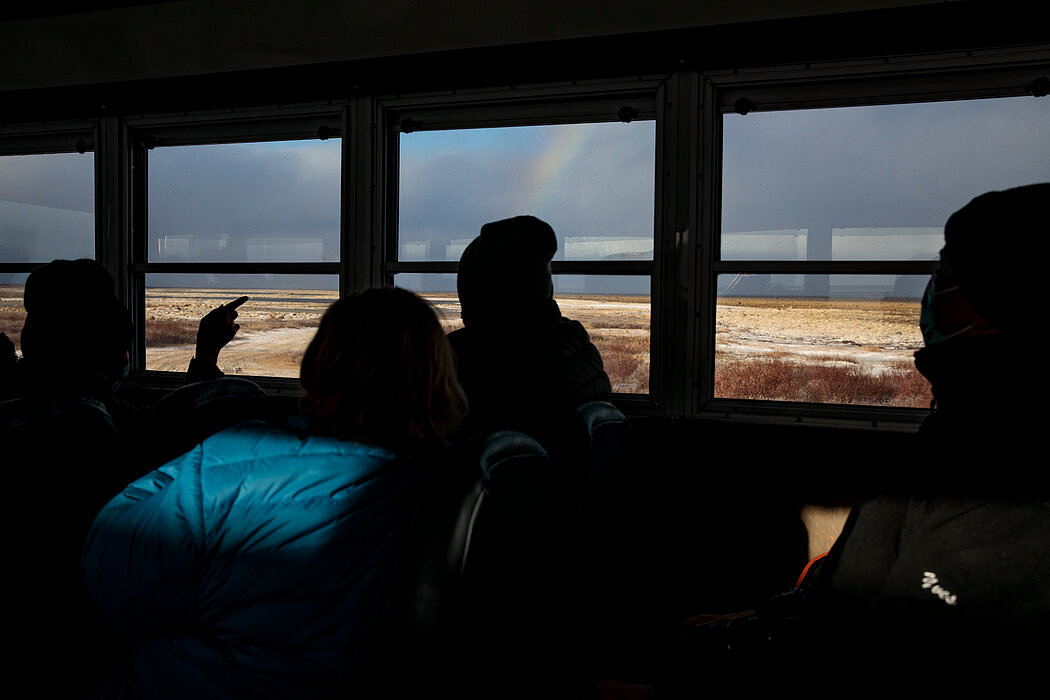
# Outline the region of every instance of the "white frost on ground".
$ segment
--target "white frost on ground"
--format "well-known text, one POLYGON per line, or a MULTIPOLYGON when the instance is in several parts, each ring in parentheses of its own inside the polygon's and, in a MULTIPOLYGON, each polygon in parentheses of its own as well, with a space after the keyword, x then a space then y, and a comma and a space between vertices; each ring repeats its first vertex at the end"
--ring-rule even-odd
MULTIPOLYGON (((250 334, 238 335, 220 354, 219 365, 223 372, 230 375, 298 377, 301 354, 315 334, 317 328, 288 328, 268 330, 250 334)), ((148 348, 147 353, 147 370, 185 372, 194 351, 194 345, 185 345, 163 348, 148 348)))

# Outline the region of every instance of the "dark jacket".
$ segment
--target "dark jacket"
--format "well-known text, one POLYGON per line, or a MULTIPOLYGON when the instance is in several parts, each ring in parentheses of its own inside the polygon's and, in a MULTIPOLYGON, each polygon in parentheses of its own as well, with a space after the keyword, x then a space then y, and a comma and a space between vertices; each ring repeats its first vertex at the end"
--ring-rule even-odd
POLYGON ((85 548, 83 567, 85 580, 101 613, 132 641, 130 655, 105 691, 106 696, 164 698, 245 698, 324 697, 353 688, 367 673, 372 642, 380 630, 392 603, 399 535, 408 510, 415 470, 388 450, 322 437, 304 437, 252 421, 214 435, 188 453, 131 484, 102 510, 94 523, 85 548))
POLYGON ((582 324, 559 315, 530 323, 526 319, 514 324, 480 321, 448 334, 456 358, 458 376, 468 398, 469 412, 461 433, 474 434, 506 429, 523 432, 544 443, 549 435, 557 430, 567 414, 586 401, 608 399, 611 392, 610 381, 604 370, 601 357, 582 324))
POLYGON ((941 643, 998 644, 1010 641, 1011 635, 1044 630, 1050 623, 1050 503, 1028 500, 1021 501, 950 497, 886 497, 870 499, 854 510, 840 540, 842 546, 832 553, 833 567, 830 571, 830 592, 846 609, 875 625, 876 631, 941 643))
POLYGON ((1045 394, 1045 373, 1025 360, 1026 350, 1008 336, 995 334, 957 338, 930 346, 916 354, 916 366, 930 381, 937 405, 918 431, 912 453, 902 455, 892 474, 887 468, 887 489, 855 507, 821 571, 833 622, 843 623, 855 640, 881 652, 893 651, 897 657, 962 660, 1010 649, 1015 659, 1037 649, 1046 652, 1045 631, 1050 624, 1050 493, 1047 489, 1047 467, 1039 449, 1046 423, 1038 403, 1045 394))

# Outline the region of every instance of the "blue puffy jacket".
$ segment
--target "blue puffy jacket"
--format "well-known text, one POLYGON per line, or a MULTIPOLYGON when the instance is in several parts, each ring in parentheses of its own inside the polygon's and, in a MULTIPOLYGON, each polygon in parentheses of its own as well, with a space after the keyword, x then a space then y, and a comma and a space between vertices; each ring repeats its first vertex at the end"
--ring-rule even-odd
POLYGON ((136 481, 106 505, 95 520, 85 547, 82 573, 102 614, 133 640, 130 653, 102 695, 161 698, 237 698, 320 697, 349 690, 372 663, 368 654, 392 604, 399 536, 408 515, 417 470, 388 450, 322 437, 301 437, 261 423, 245 423, 214 435, 188 453, 136 481))

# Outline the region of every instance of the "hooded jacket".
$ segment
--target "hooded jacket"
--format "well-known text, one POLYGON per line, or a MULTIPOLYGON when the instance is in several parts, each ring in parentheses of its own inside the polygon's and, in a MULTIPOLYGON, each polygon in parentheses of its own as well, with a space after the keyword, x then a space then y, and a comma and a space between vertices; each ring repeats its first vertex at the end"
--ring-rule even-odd
POLYGON ((611 386, 599 353, 581 323, 556 315, 520 325, 479 322, 452 332, 448 337, 456 358, 458 378, 468 397, 470 411, 461 429, 462 434, 481 434, 506 429, 523 432, 535 438, 548 447, 554 436, 564 429, 564 421, 578 405, 593 400, 609 400, 611 386))
POLYGON ((373 642, 392 603, 399 538, 413 492, 415 470, 389 450, 318 436, 305 437, 252 421, 214 435, 184 455, 136 481, 106 505, 94 521, 85 548, 82 574, 101 613, 132 642, 129 655, 102 692, 103 696, 165 698, 238 698, 325 697, 351 688, 363 678, 373 642))

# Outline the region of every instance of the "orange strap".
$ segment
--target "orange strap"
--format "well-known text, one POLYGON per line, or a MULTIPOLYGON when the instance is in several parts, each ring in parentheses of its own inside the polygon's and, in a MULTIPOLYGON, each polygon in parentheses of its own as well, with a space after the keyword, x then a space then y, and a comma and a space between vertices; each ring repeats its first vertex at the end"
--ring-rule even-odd
POLYGON ((803 582, 811 568, 816 562, 828 555, 828 551, 815 557, 808 562, 802 571, 795 586, 800 588, 803 582))

